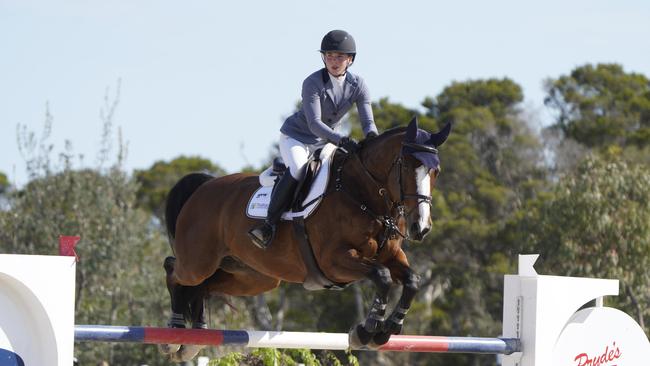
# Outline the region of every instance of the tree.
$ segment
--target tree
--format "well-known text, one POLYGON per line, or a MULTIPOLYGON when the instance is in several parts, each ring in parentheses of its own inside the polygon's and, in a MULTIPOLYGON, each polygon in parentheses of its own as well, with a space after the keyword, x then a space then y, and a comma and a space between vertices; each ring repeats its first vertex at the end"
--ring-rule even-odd
MULTIPOLYGON (((502 280, 503 274, 511 272, 512 264, 505 249, 498 239, 499 233, 511 215, 519 209, 528 198, 533 197, 544 187, 545 170, 542 157, 542 147, 538 136, 533 133, 520 108, 523 95, 519 86, 509 79, 488 79, 454 83, 446 88, 434 99, 425 100, 426 115, 436 120, 439 126, 449 122, 453 123, 452 134, 440 151, 442 170, 437 182, 432 209, 435 219, 432 231, 422 245, 412 245, 413 256, 424 274, 423 299, 429 317, 421 322, 426 328, 417 330, 422 334, 483 335, 496 334, 500 331, 502 280)), ((486 364, 494 359, 485 356, 450 356, 440 363, 486 364)))
POLYGON ((4 173, 0 172, 0 211, 4 210, 6 208, 7 204, 7 200, 6 196, 8 195, 9 191, 11 188, 11 186, 7 177, 4 173))
POLYGON ((4 173, 0 172, 0 195, 5 194, 9 188, 10 185, 7 177, 4 173))
POLYGON ((518 104, 523 101, 523 95, 521 87, 508 78, 494 79, 476 80, 465 82, 454 82, 449 86, 436 98, 435 102, 429 100, 424 102, 430 105, 430 114, 435 117, 453 117, 449 114, 455 110, 471 108, 484 108, 489 110, 494 116, 503 117, 513 113, 516 109, 518 104))
POLYGON ((636 73, 626 73, 620 64, 599 64, 595 66, 588 64, 573 70, 570 74, 546 81, 545 86, 547 94, 544 103, 556 112, 554 128, 561 130, 567 138, 573 139, 591 148, 605 148, 611 145, 631 145, 641 148, 650 146, 650 81, 644 75, 636 73))
POLYGON ((189 173, 201 171, 218 176, 226 174, 225 170, 207 159, 199 157, 192 157, 180 156, 168 162, 160 161, 155 162, 149 169, 143 170, 136 170, 134 173, 136 181, 140 184, 137 193, 137 205, 151 212, 162 222, 163 218, 165 200, 168 192, 180 178, 189 173))
POLYGON ((509 244, 523 252, 541 253, 540 272, 559 275, 620 279, 622 294, 613 300, 625 311, 636 316, 638 322, 643 326, 649 312, 650 298, 650 215, 650 169, 643 165, 631 165, 620 159, 608 159, 592 155, 579 164, 575 172, 564 177, 554 189, 543 197, 530 201, 508 226, 509 244))
MULTIPOLYGON (((59 235, 78 235, 82 238, 76 249, 80 259, 77 266, 75 320, 77 324, 132 324, 162 321, 151 314, 161 314, 166 308, 161 262, 166 245, 160 236, 148 229, 147 218, 144 213, 134 208, 136 186, 123 172, 113 169, 105 173, 85 169, 81 170, 65 170, 32 180, 21 190, 11 197, 11 208, 0 217, 0 229, 3 237, 0 243, 1 250, 8 253, 45 254, 57 254, 57 239, 59 235), (155 262, 149 258, 159 258, 155 262)), ((107 344, 97 345, 78 344, 76 348, 76 356, 83 361, 106 359, 115 362, 119 360, 142 359, 143 350, 107 344)))
MULTIPOLYGON (((107 114, 102 113, 104 130, 96 168, 75 167, 76 161, 69 141, 56 162, 51 159, 54 147, 49 141, 53 120, 48 108, 43 130, 39 138, 19 125, 19 147, 26 161, 30 181, 23 188, 9 192, 7 210, 0 212, 0 252, 32 254, 57 254, 57 239, 59 235, 80 235, 81 239, 76 250, 81 260, 77 264, 75 318, 76 324, 144 324, 157 325, 165 321, 168 307, 162 263, 168 247, 158 230, 151 229, 149 215, 135 207, 137 184, 122 168, 124 153, 123 145, 120 140, 115 162, 105 167, 109 160, 112 118, 116 103, 108 103, 107 114)), ((169 364, 156 348, 124 344, 90 344, 78 343, 74 351, 82 364, 95 364, 102 359, 114 364, 136 364, 165 365, 169 364)))
MULTIPOLYGON (((540 138, 532 130, 520 106, 523 96, 521 88, 510 79, 487 79, 453 83, 434 98, 425 98, 422 104, 423 112, 392 103, 386 98, 372 105, 377 125, 381 130, 407 123, 414 114, 426 130, 436 131, 449 122, 453 124, 451 135, 445 144, 440 147, 441 171, 433 195, 434 227, 422 244, 406 243, 411 266, 422 275, 421 290, 405 321, 405 334, 438 334, 484 336, 500 332, 502 275, 511 272, 513 265, 505 253, 509 253, 499 241, 499 233, 511 215, 519 209, 526 200, 536 196, 546 183, 540 138)), ((482 356, 454 355, 428 357, 426 362, 417 355, 390 355, 402 363, 435 365, 450 364, 486 364, 494 362, 494 357, 482 356)))

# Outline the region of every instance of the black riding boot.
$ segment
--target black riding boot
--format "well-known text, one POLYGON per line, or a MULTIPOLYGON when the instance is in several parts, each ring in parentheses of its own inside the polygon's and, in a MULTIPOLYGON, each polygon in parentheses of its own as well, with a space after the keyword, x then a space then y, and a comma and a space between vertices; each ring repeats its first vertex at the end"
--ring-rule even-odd
POLYGON ((292 177, 288 170, 285 172, 272 193, 267 213, 267 218, 263 224, 249 230, 248 234, 255 245, 262 249, 266 249, 273 239, 275 235, 277 224, 280 220, 282 213, 287 209, 291 202, 298 181, 292 177))

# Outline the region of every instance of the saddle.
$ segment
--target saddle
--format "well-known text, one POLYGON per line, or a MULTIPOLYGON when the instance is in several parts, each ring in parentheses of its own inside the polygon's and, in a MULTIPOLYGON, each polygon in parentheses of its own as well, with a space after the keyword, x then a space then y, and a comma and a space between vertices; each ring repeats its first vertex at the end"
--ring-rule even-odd
MULTIPOLYGON (((306 169, 304 177, 298 184, 290 201, 287 205, 292 211, 299 212, 305 209, 310 204, 304 201, 307 197, 322 164, 322 161, 320 157, 321 149, 317 149, 306 165, 306 169)), ((259 179, 262 186, 271 186, 275 187, 279 180, 286 171, 287 167, 280 158, 275 158, 271 166, 260 175, 259 179)))
MULTIPOLYGON (((307 268, 307 276, 302 286, 308 290, 337 289, 344 289, 348 284, 335 283, 328 279, 323 273, 316 260, 305 229, 305 218, 315 211, 324 196, 328 185, 331 166, 337 147, 332 144, 328 144, 316 151, 307 163, 305 175, 297 187, 288 212, 283 213, 282 219, 291 220, 295 236, 299 243, 299 249, 303 260, 307 268)), ((246 213, 251 218, 265 219, 273 187, 279 180, 282 174, 286 174, 286 166, 279 159, 275 159, 271 167, 267 168, 260 176, 261 187, 255 191, 247 206, 246 213)))
MULTIPOLYGON (((332 144, 327 144, 323 148, 316 151, 307 163, 304 178, 299 182, 290 205, 291 210, 282 214, 282 219, 287 220, 293 220, 293 218, 301 216, 306 219, 318 206, 323 196, 328 184, 333 155, 336 150, 336 146, 332 144)), ((272 191, 274 186, 282 175, 286 172, 286 166, 277 157, 271 166, 261 173, 259 179, 261 187, 256 190, 249 200, 246 210, 246 216, 258 219, 266 217, 272 191)))

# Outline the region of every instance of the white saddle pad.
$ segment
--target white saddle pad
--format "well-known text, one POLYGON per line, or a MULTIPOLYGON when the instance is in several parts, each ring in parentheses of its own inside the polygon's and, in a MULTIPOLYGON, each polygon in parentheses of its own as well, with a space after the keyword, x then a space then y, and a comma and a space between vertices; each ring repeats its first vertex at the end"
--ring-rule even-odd
MULTIPOLYGON (((291 211, 283 213, 282 219, 287 220, 291 220, 295 217, 302 216, 306 218, 314 211, 322 199, 322 196, 328 184, 330 168, 333 154, 337 147, 332 144, 326 144, 322 149, 320 154, 321 166, 310 188, 310 192, 302 203, 302 207, 309 203, 302 211, 298 212, 291 211)), ((247 216, 253 218, 266 218, 272 191, 273 185, 265 185, 256 190, 250 199, 247 206, 246 211, 247 216)), ((268 174, 269 169, 261 174, 260 179, 265 183, 269 180, 261 179, 268 174)))

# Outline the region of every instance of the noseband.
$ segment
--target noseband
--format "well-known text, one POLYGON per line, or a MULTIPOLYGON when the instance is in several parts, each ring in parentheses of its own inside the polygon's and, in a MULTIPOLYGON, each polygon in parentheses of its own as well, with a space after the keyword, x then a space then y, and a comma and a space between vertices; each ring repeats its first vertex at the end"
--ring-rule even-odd
MULTIPOLYGON (((404 165, 403 161, 404 157, 403 151, 401 149, 400 154, 392 163, 387 176, 390 177, 391 173, 396 166, 398 167, 398 182, 400 193, 400 198, 397 202, 392 200, 389 196, 389 190, 382 185, 373 175, 362 162, 358 154, 353 154, 355 159, 362 168, 362 170, 369 179, 377 188, 377 192, 384 200, 388 212, 384 215, 380 215, 374 212, 364 203, 360 201, 350 192, 344 188, 342 180, 342 174, 343 168, 351 155, 347 155, 337 169, 337 173, 335 183, 335 191, 345 193, 348 198, 357 204, 362 211, 368 214, 384 226, 384 234, 382 239, 379 244, 379 251, 383 248, 388 239, 394 239, 399 236, 405 239, 409 238, 408 231, 404 233, 400 230, 398 224, 400 217, 405 217, 418 207, 420 203, 427 203, 430 207, 432 203, 432 199, 431 195, 411 194, 404 193, 403 177, 402 172, 404 165), (406 207, 404 203, 408 199, 417 199, 417 203, 413 209, 406 214, 406 207), (395 216, 390 215, 394 208, 397 212, 395 216)), ((418 151, 422 151, 437 154, 438 150, 433 147, 416 143, 402 142, 402 146, 410 147, 418 151)))

